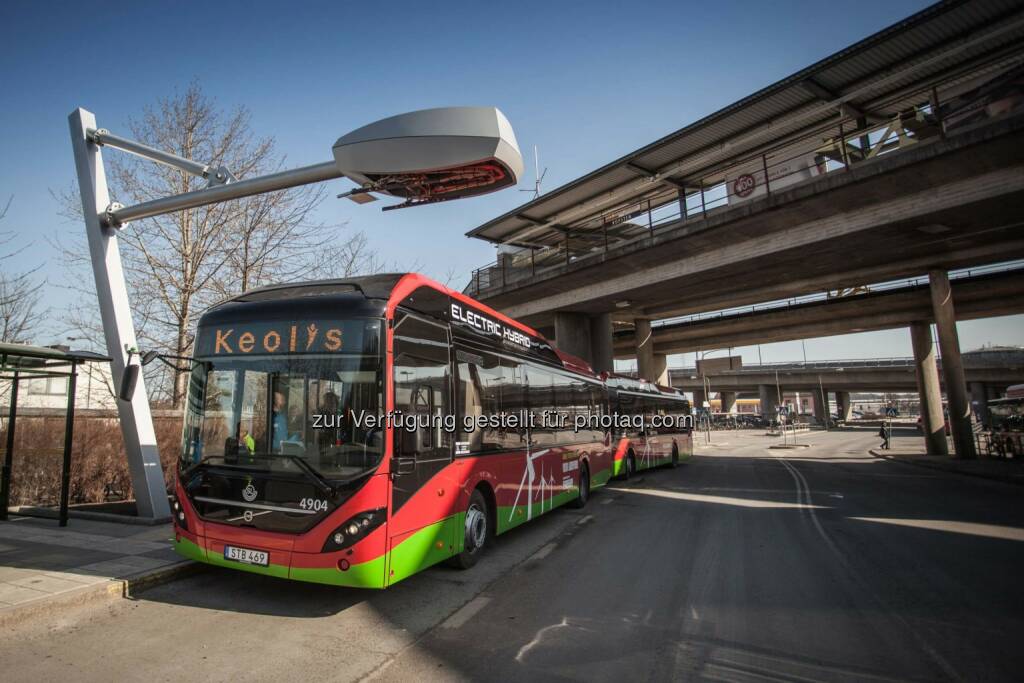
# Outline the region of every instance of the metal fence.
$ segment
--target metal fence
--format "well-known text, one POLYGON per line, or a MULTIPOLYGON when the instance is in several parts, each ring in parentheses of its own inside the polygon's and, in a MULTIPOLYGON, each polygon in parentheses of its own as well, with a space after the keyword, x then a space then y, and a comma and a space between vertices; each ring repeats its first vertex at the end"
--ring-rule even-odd
POLYGON ((598 259, 611 249, 635 242, 653 239, 659 232, 676 228, 690 220, 704 220, 712 215, 851 168, 879 157, 947 136, 944 107, 956 101, 959 96, 951 98, 945 104, 938 99, 938 89, 954 80, 909 93, 899 93, 898 99, 918 98, 919 104, 884 122, 865 124, 862 119, 837 115, 837 119, 757 153, 712 164, 681 182, 693 188, 687 191, 654 186, 650 194, 611 213, 605 213, 565 231, 564 241, 557 246, 526 249, 500 256, 498 260, 473 271, 471 280, 464 291, 473 297, 492 288, 509 286, 574 263, 598 259))

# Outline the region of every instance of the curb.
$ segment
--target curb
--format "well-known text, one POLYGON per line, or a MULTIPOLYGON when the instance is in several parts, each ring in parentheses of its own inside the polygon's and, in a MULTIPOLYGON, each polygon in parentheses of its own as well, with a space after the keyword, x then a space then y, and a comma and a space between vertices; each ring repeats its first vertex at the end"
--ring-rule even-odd
POLYGON ((1024 478, 1011 478, 979 472, 966 471, 921 461, 905 460, 889 455, 882 454, 876 449, 869 449, 868 453, 877 458, 931 470, 944 472, 952 474, 978 478, 1018 486, 1024 486, 1024 478))
MULTIPOLYGON (((145 526, 156 526, 173 522, 173 517, 151 518, 76 509, 71 509, 68 514, 70 519, 77 519, 145 526)), ((46 508, 31 506, 17 506, 9 508, 9 514, 30 516, 51 519, 59 519, 59 512, 51 508, 46 508)))
POLYGON ((38 598, 28 602, 0 609, 0 628, 8 628, 17 626, 28 620, 62 613, 70 607, 75 607, 102 602, 114 602, 121 599, 133 599, 136 594, 156 586, 206 570, 208 566, 189 560, 183 560, 157 569, 78 588, 68 591, 38 598))

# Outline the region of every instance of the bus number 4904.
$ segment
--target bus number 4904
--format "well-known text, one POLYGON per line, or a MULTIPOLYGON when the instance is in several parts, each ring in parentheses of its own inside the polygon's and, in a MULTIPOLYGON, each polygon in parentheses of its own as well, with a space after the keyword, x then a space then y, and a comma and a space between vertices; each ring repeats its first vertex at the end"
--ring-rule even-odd
POLYGON ((303 498, 300 502, 300 508, 304 510, 319 511, 326 511, 328 506, 327 500, 325 500, 310 498, 303 498))

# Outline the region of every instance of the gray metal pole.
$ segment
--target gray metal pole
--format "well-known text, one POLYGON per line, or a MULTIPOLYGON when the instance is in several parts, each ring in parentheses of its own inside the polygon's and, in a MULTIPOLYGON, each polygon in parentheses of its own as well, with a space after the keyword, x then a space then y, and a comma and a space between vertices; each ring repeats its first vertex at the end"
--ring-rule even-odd
POLYGON ((59 527, 67 526, 69 507, 69 494, 71 470, 71 457, 73 441, 77 368, 76 364, 71 364, 71 376, 68 379, 68 398, 64 439, 59 516, 59 527))
POLYGON ((87 133, 90 141, 102 146, 110 146, 173 167, 178 168, 196 176, 205 177, 210 169, 209 165, 180 157, 132 140, 117 136, 103 129, 95 130, 90 129, 87 133))
MULTIPOLYGON (((126 348, 135 348, 137 343, 119 250, 116 231, 103 228, 100 218, 110 203, 100 148, 87 140, 87 129, 96 127, 94 114, 79 108, 69 116, 70 131, 97 294, 114 385, 120 385, 127 359, 126 348)), ((170 518, 170 512, 144 378, 140 374, 133 398, 130 402, 118 400, 117 404, 124 443, 139 516, 157 519, 170 518)))
POLYGON ((111 226, 117 227, 131 221, 240 198, 343 177, 336 164, 332 161, 235 182, 154 200, 106 212, 106 205, 100 212, 111 226))
POLYGON ((7 520, 10 494, 16 419, 16 412, 18 396, 19 376, 15 370, 12 382, 6 440, 6 448, 2 472, 2 478, 0 478, 0 520, 7 520))

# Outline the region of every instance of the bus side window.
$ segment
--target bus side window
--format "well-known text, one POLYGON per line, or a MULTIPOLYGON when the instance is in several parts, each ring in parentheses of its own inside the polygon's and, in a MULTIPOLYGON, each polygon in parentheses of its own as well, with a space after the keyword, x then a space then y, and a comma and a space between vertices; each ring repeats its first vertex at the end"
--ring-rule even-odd
POLYGON ((443 419, 448 410, 450 390, 450 369, 448 331, 446 326, 399 310, 392 330, 394 345, 393 382, 395 411, 401 411, 403 420, 417 420, 415 429, 405 429, 399 424, 393 430, 394 452, 406 467, 413 461, 415 469, 394 480, 392 500, 393 511, 398 509, 427 481, 451 461, 451 435, 443 429, 443 419))
POLYGON ((403 455, 414 456, 419 460, 430 460, 449 457, 447 450, 450 442, 440 425, 447 410, 449 387, 447 331, 444 327, 413 316, 400 314, 394 327, 394 378, 396 415, 401 410, 403 420, 413 421, 422 426, 415 429, 395 429, 395 451, 403 455))

